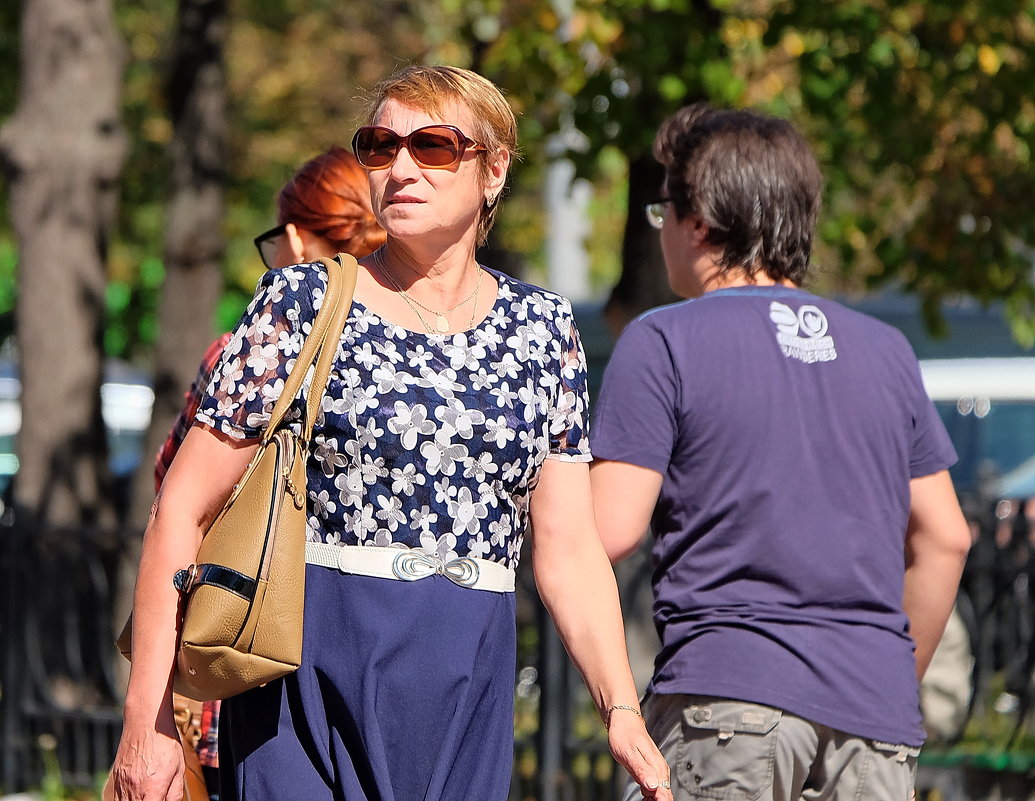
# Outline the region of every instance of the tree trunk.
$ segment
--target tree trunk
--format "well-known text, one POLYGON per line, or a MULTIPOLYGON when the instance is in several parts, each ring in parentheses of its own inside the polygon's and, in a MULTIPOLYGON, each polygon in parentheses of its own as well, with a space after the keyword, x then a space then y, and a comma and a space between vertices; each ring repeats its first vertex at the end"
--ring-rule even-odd
POLYGON ((110 0, 23 0, 19 100, 17 110, 0 131, 0 155, 9 178, 11 218, 19 250, 19 296, 15 315, 22 388, 22 422, 16 446, 20 464, 14 485, 14 503, 39 524, 53 529, 85 525, 106 528, 115 522, 100 397, 108 235, 115 220, 117 179, 128 147, 119 118, 124 52, 115 27, 110 0))
POLYGON ((644 156, 629 162, 629 209, 622 249, 622 273, 604 308, 604 315, 611 330, 617 336, 628 322, 647 309, 678 300, 669 286, 660 244, 659 233, 648 224, 642 210, 645 204, 657 198, 664 175, 662 167, 650 157, 644 156))
POLYGON ((155 349, 154 376, 155 400, 141 463, 134 477, 128 522, 129 533, 118 573, 114 619, 123 620, 131 608, 141 542, 138 536, 145 528, 154 494, 154 457, 180 411, 205 349, 214 337, 214 313, 222 287, 221 265, 225 247, 223 232, 227 155, 226 88, 223 58, 228 22, 226 0, 180 0, 167 85, 173 132, 170 148, 170 185, 164 253, 165 279, 158 312, 159 336, 155 349))
POLYGON ((225 245, 223 233, 227 153, 226 88, 223 58, 228 22, 226 0, 180 0, 167 86, 173 130, 170 147, 171 191, 167 214, 164 261, 165 280, 158 313, 159 337, 156 346, 154 372, 155 403, 141 466, 135 477, 129 522, 132 530, 143 531, 153 497, 153 457, 183 405, 184 395, 196 373, 201 356, 214 337, 215 310, 222 288, 221 268, 225 245))

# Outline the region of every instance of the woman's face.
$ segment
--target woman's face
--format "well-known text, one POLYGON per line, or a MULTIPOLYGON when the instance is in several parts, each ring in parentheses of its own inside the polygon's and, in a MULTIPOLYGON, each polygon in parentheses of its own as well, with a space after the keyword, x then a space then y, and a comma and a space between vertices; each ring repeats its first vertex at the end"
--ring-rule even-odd
MULTIPOLYGON (((487 197, 495 197, 503 186, 510 156, 494 159, 488 181, 483 181, 479 151, 468 149, 457 164, 448 168, 426 168, 416 164, 407 147, 401 147, 391 166, 368 172, 373 210, 379 223, 391 237, 402 240, 418 238, 443 240, 447 243, 475 236, 480 213, 487 197)), ((385 103, 373 124, 391 129, 402 137, 427 125, 443 124, 454 125, 474 140, 471 112, 461 104, 448 106, 441 117, 435 117, 390 99, 385 103)))

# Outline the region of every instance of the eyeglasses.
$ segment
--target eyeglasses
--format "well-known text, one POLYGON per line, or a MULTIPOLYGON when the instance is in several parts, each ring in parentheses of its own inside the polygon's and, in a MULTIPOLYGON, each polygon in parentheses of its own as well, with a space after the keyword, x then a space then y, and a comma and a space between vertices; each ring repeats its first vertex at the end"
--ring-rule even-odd
POLYGON ((352 149, 360 165, 368 170, 377 170, 389 167, 394 163, 401 148, 405 146, 409 151, 411 158, 421 167, 438 169, 450 168, 459 163, 468 149, 474 151, 487 149, 465 135, 460 129, 450 125, 433 125, 420 128, 403 137, 389 128, 378 126, 366 126, 358 129, 352 140, 352 149))
POLYGON ((672 200, 669 198, 660 198, 649 202, 644 205, 644 209, 647 221, 654 228, 658 230, 662 230, 672 200))
POLYGON ((265 266, 269 269, 274 269, 277 265, 275 264, 277 243, 276 245, 276 240, 285 233, 286 225, 279 225, 261 234, 254 239, 254 243, 265 266))

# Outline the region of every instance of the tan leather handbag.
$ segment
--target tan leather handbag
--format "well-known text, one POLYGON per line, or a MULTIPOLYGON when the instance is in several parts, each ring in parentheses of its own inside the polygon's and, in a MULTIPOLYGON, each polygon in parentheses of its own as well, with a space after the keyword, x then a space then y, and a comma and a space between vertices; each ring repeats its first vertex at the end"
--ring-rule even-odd
MULTIPOLYGON (((306 463, 311 435, 354 292, 357 267, 355 258, 341 253, 334 260, 320 259, 328 273, 328 284, 319 313, 272 412, 270 422, 245 473, 204 536, 194 564, 176 574, 174 582, 185 598, 174 686, 177 692, 198 700, 224 699, 297 670, 301 659, 305 572, 306 508, 306 463), (315 358, 316 363, 299 436, 281 424, 315 358)), ((120 650, 129 657, 129 622, 119 641, 120 650)))

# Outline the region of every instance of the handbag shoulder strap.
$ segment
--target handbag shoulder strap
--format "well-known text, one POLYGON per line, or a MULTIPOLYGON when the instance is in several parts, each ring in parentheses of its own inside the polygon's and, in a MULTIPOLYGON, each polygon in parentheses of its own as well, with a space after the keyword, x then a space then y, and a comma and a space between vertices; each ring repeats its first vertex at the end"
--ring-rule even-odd
POLYGON ((327 285, 317 316, 272 411, 269 424, 262 437, 263 443, 271 440, 288 410, 300 391, 303 380, 314 360, 319 356, 309 394, 303 424, 303 438, 307 443, 312 430, 337 349, 338 340, 350 310, 356 282, 358 266, 355 258, 347 254, 338 254, 334 260, 324 258, 318 259, 326 270, 328 278, 327 285), (331 347, 323 347, 326 342, 331 347))
POLYGON ((342 332, 351 309, 358 273, 358 264, 355 258, 349 254, 338 253, 333 260, 324 258, 319 259, 329 271, 334 269, 339 273, 340 289, 333 315, 323 336, 312 382, 308 395, 303 426, 303 439, 305 443, 309 442, 325 391, 330 372, 336 357, 342 332))

